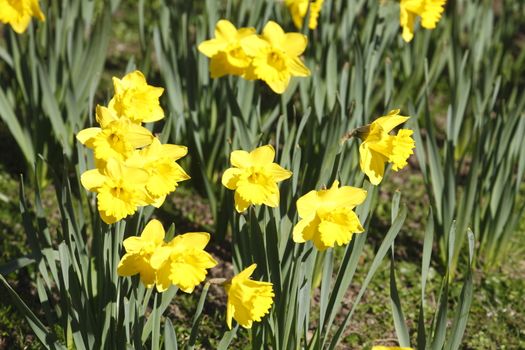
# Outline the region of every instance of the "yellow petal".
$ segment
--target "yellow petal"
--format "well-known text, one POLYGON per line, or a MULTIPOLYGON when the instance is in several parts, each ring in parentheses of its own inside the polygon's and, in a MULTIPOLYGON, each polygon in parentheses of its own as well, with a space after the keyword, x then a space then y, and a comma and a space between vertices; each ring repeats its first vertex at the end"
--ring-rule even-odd
POLYGON ((237 150, 232 152, 231 151, 230 160, 232 166, 239 168, 247 168, 251 166, 251 158, 249 153, 245 151, 241 150, 237 150))
POLYGON ((303 53, 306 48, 308 40, 306 36, 302 34, 298 33, 286 33, 284 39, 284 48, 287 54, 291 56, 299 56, 303 53))
POLYGON ((269 21, 263 29, 263 35, 265 39, 269 41, 271 45, 285 50, 287 49, 285 45, 285 33, 279 24, 273 21, 269 21))
POLYGON ((205 232, 191 232, 176 236, 180 239, 172 241, 176 244, 179 244, 185 247, 199 249, 204 249, 208 243, 210 239, 210 234, 205 232))
POLYGON ((387 133, 394 129, 397 126, 407 121, 411 117, 406 117, 398 115, 399 111, 400 110, 394 110, 390 112, 388 116, 384 116, 377 119, 373 121, 373 124, 377 124, 380 125, 383 130, 387 133))
POLYGON ((91 128, 87 128, 82 130, 77 133, 76 137, 79 142, 85 145, 90 148, 93 147, 92 143, 94 138, 102 131, 102 129, 97 127, 93 127, 91 128))
POLYGON ((317 191, 312 190, 298 199, 296 204, 298 213, 300 217, 304 218, 310 216, 315 213, 320 204, 320 202, 317 191))
POLYGON ((102 175, 98 169, 94 169, 84 172, 81 176, 81 182, 82 184, 87 190, 92 191, 96 191, 96 189, 100 187, 107 181, 107 177, 103 175, 102 175))
POLYGON ((237 36, 237 30, 235 26, 230 22, 227 20, 219 20, 216 25, 215 32, 215 37, 222 40, 228 41, 232 41, 236 40, 237 36))
POLYGON ((242 38, 240 42, 242 48, 247 55, 253 57, 258 55, 270 48, 270 43, 264 39, 255 34, 242 38))
POLYGON ((275 157, 275 152, 274 148, 270 145, 266 145, 257 148, 251 152, 250 153, 250 163, 253 164, 261 165, 265 164, 272 163, 275 157))
POLYGON ((222 40, 215 39, 212 39, 204 41, 198 45, 198 50, 206 56, 210 58, 214 56, 220 51, 224 50, 227 46, 227 42, 222 40))
POLYGON ((124 277, 131 276, 136 274, 140 272, 140 264, 139 260, 143 260, 138 255, 132 254, 125 254, 120 261, 117 268, 117 274, 124 277))
POLYGON ((164 264, 169 262, 170 254, 171 256, 172 248, 169 246, 163 246, 157 248, 152 255, 150 259, 150 263, 153 268, 157 270, 159 270, 164 264))
POLYGON ((157 246, 163 242, 165 234, 164 228, 159 220, 153 219, 146 226, 141 234, 142 240, 155 243, 157 246))
POLYGON ((360 153, 360 165, 361 169, 368 177, 370 181, 373 185, 378 185, 381 181, 383 177, 384 173, 384 165, 387 160, 383 155, 370 149, 365 144, 361 144, 359 149, 360 153))
POLYGON ((144 246, 148 242, 137 236, 132 236, 127 238, 123 241, 123 245, 127 253, 136 253, 140 251, 144 246))
POLYGON ((304 77, 310 76, 310 71, 299 58, 295 57, 288 61, 290 67, 290 71, 293 76, 297 76, 304 77))
POLYGON ((279 165, 276 163, 271 163, 268 167, 268 169, 266 169, 274 180, 274 181, 279 182, 287 179, 291 177, 292 176, 292 172, 288 170, 283 168, 279 165))
POLYGON ((97 105, 96 110, 96 119, 99 124, 104 128, 108 126, 111 123, 118 120, 118 117, 113 110, 109 109, 108 108, 103 106, 97 105))

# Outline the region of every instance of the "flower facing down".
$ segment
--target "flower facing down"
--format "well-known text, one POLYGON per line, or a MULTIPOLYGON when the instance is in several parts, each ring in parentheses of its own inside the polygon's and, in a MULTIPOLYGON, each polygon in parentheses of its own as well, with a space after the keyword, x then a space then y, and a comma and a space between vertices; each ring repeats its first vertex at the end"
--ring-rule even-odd
POLYGON ((389 134, 395 127, 407 121, 409 117, 399 116, 399 110, 391 110, 388 115, 379 118, 375 120, 370 124, 357 130, 357 134, 362 140, 359 150, 360 154, 360 166, 362 170, 368 177, 372 184, 377 185, 381 182, 384 172, 385 163, 392 163, 392 170, 398 171, 407 165, 407 161, 415 146, 415 142, 412 137, 413 131, 409 129, 400 129, 396 135, 389 134))
POLYGON ((0 22, 10 24, 14 31, 18 33, 23 33, 28 27, 32 17, 34 17, 41 21, 45 21, 45 17, 39 6, 38 0, 18 0, 14 1, 10 0, 0 0, 0 22))
POLYGON ((158 291, 162 292, 168 289, 172 284, 176 286, 184 292, 191 293, 195 287, 203 281, 207 274, 207 269, 211 268, 217 265, 216 260, 208 253, 204 249, 210 238, 210 234, 203 232, 192 232, 179 235, 173 238, 173 240, 156 250, 151 257, 151 265, 156 271, 157 275, 156 286, 158 291))
POLYGON ((313 244, 321 251, 333 246, 347 244, 351 239, 354 233, 360 233, 364 231, 359 219, 353 210, 356 206, 360 204, 365 200, 367 192, 362 189, 349 186, 343 186, 339 188, 339 182, 335 181, 330 189, 317 191, 313 190, 298 199, 297 205, 298 214, 301 219, 294 228, 293 233, 293 240, 298 243, 302 243, 308 240, 312 240, 313 244))
POLYGON ((251 328, 254 321, 260 322, 263 316, 268 313, 273 303, 274 292, 272 283, 251 280, 250 277, 256 268, 256 264, 253 264, 232 278, 230 282, 225 284, 225 288, 228 295, 226 321, 229 328, 232 329, 232 319, 234 319, 244 328, 251 328))
POLYGON ((165 232, 161 223, 157 220, 151 220, 144 229, 140 237, 135 236, 125 239, 123 243, 126 253, 122 258, 118 265, 117 272, 119 276, 131 276, 140 273, 141 281, 145 284, 147 288, 151 288, 155 284, 156 278, 156 271, 151 267, 150 260, 155 250, 159 248, 164 242, 165 232))
POLYGON ((309 10, 310 10, 308 27, 311 29, 316 29, 318 24, 318 17, 322 7, 324 0, 317 0, 310 2, 310 0, 285 0, 286 5, 288 7, 294 23, 297 28, 301 29, 303 25, 303 21, 306 16, 308 11, 308 7, 310 6, 309 10))
POLYGON ((269 21, 264 28, 262 36, 255 35, 251 35, 242 39, 241 44, 244 52, 253 58, 252 62, 253 76, 266 82, 273 91, 280 94, 285 91, 292 76, 306 77, 310 75, 310 72, 299 57, 304 51, 307 45, 307 37, 299 33, 285 33, 279 25, 273 21, 269 21))
POLYGON ((240 39, 256 33, 254 28, 244 28, 236 29, 232 23, 226 20, 220 20, 216 25, 214 39, 204 41, 198 46, 198 50, 206 56, 210 58, 210 72, 212 78, 217 78, 228 74, 245 76, 246 70, 251 64, 251 57, 247 56, 241 47, 240 43, 240 39))
POLYGON ((252 204, 256 205, 265 204, 271 207, 276 207, 279 203, 279 190, 277 183, 290 177, 292 173, 273 162, 275 157, 275 149, 270 145, 266 145, 255 149, 249 153, 241 150, 233 151, 230 156, 230 161, 233 167, 226 170, 222 177, 222 184, 230 190, 235 190, 235 208, 239 213, 245 210, 252 204))
POLYGON ((145 187, 148 180, 148 174, 145 170, 126 166, 114 158, 110 158, 106 163, 104 168, 88 170, 81 175, 81 183, 87 190, 97 193, 98 210, 104 222, 111 224, 135 213, 138 206, 147 205, 148 197, 145 187))
POLYGON ((165 89, 148 85, 144 76, 140 71, 135 71, 128 74, 121 79, 113 77, 113 81, 115 93, 114 97, 110 101, 108 106, 110 110, 114 110, 118 116, 127 118, 136 123, 144 123, 157 121, 164 118, 164 112, 159 103, 159 99, 165 89))
POLYGON ((427 29, 434 29, 439 21, 443 12, 447 0, 401 0, 400 5, 400 24, 403 29, 402 37, 407 42, 409 42, 413 39, 415 22, 417 16, 421 16, 421 26, 427 29))

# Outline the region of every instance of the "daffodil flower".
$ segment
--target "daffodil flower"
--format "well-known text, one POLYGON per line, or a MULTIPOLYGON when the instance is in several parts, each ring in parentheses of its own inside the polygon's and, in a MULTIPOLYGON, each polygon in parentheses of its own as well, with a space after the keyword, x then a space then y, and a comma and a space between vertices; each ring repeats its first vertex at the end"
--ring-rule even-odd
POLYGON ((208 253, 204 249, 210 238, 210 234, 203 232, 191 232, 174 237, 172 241, 157 249, 155 251, 151 257, 151 266, 155 269, 157 274, 156 287, 159 292, 167 290, 172 284, 176 286, 184 292, 191 293, 197 285, 204 281, 207 274, 207 269, 214 267, 217 263, 215 259, 208 253))
POLYGON ((0 22, 10 24, 14 31, 20 34, 21 33, 25 32, 31 20, 31 17, 34 17, 41 21, 45 21, 45 17, 40 8, 38 0, 18 0, 14 1, 10 0, 0 0, 0 22))
POLYGON ((150 260, 155 250, 162 246, 164 242, 165 231, 160 221, 153 219, 148 223, 139 237, 135 236, 125 239, 123 243, 126 253, 122 258, 118 265, 117 272, 119 276, 131 276, 139 273, 141 281, 145 284, 147 288, 151 288, 155 284, 156 278, 156 271, 151 267, 150 260))
POLYGON ((307 45, 307 37, 299 33, 285 33, 279 25, 273 21, 269 21, 264 28, 262 36, 252 35, 246 37, 241 40, 241 45, 245 53, 252 57, 252 64, 253 74, 256 78, 261 79, 266 82, 273 91, 280 94, 286 90, 292 76, 306 77, 310 75, 310 71, 304 64, 299 57, 304 51, 307 45))
POLYGON ((198 50, 206 56, 210 58, 210 73, 212 78, 218 78, 228 74, 243 76, 250 79, 246 74, 247 70, 251 63, 251 57, 247 56, 240 44, 240 40, 245 37, 255 34, 255 28, 241 28, 237 29, 232 23, 226 20, 221 20, 217 22, 215 30, 215 38, 203 42, 198 46, 198 50))
POLYGON ((403 29, 402 37, 406 42, 410 42, 414 36, 414 28, 417 15, 421 17, 421 24, 423 28, 430 29, 434 29, 439 21, 444 10, 446 0, 400 0, 400 24, 403 29))
POLYGON ((360 204, 365 200, 367 192, 362 189, 349 186, 345 186, 339 187, 339 182, 335 180, 331 188, 317 191, 313 190, 301 197, 297 201, 297 208, 299 216, 301 219, 294 228, 293 233, 293 240, 297 243, 302 243, 311 239, 317 249, 321 251, 336 245, 344 245, 349 243, 354 233, 359 233, 364 231, 359 219, 353 210, 356 206, 360 204))
POLYGON ((285 0, 285 3, 289 9, 295 26, 299 29, 302 29, 304 19, 307 15, 308 9, 310 10, 308 27, 311 29, 316 29, 318 24, 318 17, 322 7, 324 0, 317 0, 313 1, 307 0, 285 0))
POLYGON ((150 204, 156 207, 160 207, 164 201, 166 196, 177 188, 178 182, 190 179, 190 177, 176 161, 187 154, 187 147, 178 145, 168 144, 162 144, 158 138, 154 138, 152 143, 148 146, 138 151, 127 160, 126 164, 143 169, 149 174, 146 188, 153 200, 150 204))
POLYGON ((103 128, 93 127, 82 130, 77 134, 77 138, 81 143, 94 150, 95 159, 106 161, 110 158, 115 158, 122 161, 125 160, 132 155, 134 150, 149 145, 153 141, 154 137, 149 130, 139 125, 132 122, 126 118, 120 118, 116 116, 115 112, 105 107, 97 106, 97 119, 103 128))
POLYGON ((113 77, 113 81, 115 93, 114 97, 110 101, 108 107, 115 112, 118 116, 122 116, 128 118, 135 123, 144 123, 157 121, 164 118, 164 112, 159 103, 159 99, 165 89, 148 85, 144 76, 140 71, 135 71, 128 74, 121 79, 113 77))
POLYGON ((81 175, 81 184, 88 190, 97 193, 97 202, 99 212, 103 221, 109 224, 113 223, 135 213, 138 206, 147 205, 148 197, 145 187, 148 180, 148 172, 142 169, 129 167, 126 166, 114 158, 109 158, 104 168, 88 170, 81 175))
POLYGON ((226 170, 222 177, 222 184, 230 190, 235 190, 235 207, 238 212, 242 212, 248 208, 251 204, 257 205, 264 204, 274 208, 279 205, 279 190, 277 183, 290 177, 292 173, 273 162, 275 157, 275 151, 271 145, 267 145, 257 148, 250 153, 241 150, 233 151, 230 156, 230 160, 233 167, 226 170))
POLYGON ((377 185, 382 181, 384 174, 385 163, 392 163, 392 170, 398 171, 407 165, 407 161, 413 150, 415 143, 412 137, 413 131, 409 129, 402 129, 398 131, 397 136, 388 134, 397 126, 407 121, 409 117, 399 116, 399 110, 391 110, 388 115, 378 118, 369 125, 358 129, 357 134, 362 140, 359 150, 360 154, 360 166, 362 170, 368 177, 372 184, 377 185))
POLYGON ((273 291, 273 284, 269 282, 255 281, 250 279, 257 265, 253 264, 224 284, 228 295, 226 321, 230 330, 232 327, 232 320, 234 319, 243 327, 248 329, 252 327, 253 322, 260 322, 263 316, 268 313, 273 303, 274 292, 273 291))

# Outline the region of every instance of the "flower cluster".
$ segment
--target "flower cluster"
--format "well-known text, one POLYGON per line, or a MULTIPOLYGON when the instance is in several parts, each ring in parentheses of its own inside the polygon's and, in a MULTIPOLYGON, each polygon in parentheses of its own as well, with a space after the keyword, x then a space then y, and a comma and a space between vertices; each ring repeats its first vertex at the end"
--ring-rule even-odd
POLYGON ((10 24, 14 31, 18 33, 22 33, 25 32, 31 20, 31 17, 34 17, 41 21, 45 21, 45 17, 40 8, 38 0, 20 0, 16 1, 4 0, 0 0, 0 22, 10 24))
POLYGON ((423 28, 430 29, 434 29, 439 21, 443 12, 447 0, 400 0, 400 24, 403 29, 402 37, 406 42, 410 42, 413 39, 415 22, 417 16, 421 16, 421 24, 423 28))
POLYGON ((226 20, 220 20, 216 25, 215 38, 201 43, 198 48, 201 53, 210 58, 210 73, 212 78, 217 78, 226 75, 237 75, 249 80, 261 79, 275 92, 280 94, 284 92, 293 76, 305 77, 310 75, 310 72, 299 57, 304 51, 307 45, 307 37, 299 33, 285 33, 278 23, 269 21, 263 29, 262 35, 257 35, 254 28, 242 28, 238 29, 230 22, 226 20))
POLYGON ((126 253, 119 263, 117 271, 120 276, 131 276, 139 273, 141 280, 149 289, 155 285, 159 292, 166 291, 171 285, 175 285, 184 292, 191 293, 197 285, 204 281, 207 274, 207 270, 217 265, 215 259, 208 253, 204 249, 210 239, 210 234, 203 232, 194 232, 182 234, 175 237, 168 243, 164 243, 165 232, 161 223, 157 220, 151 220, 146 226, 141 235, 127 238, 123 243, 126 253))
POLYGON ((82 174, 81 183, 88 190, 97 193, 98 210, 104 222, 111 224, 133 214, 139 206, 152 205, 159 208, 168 194, 176 189, 178 182, 189 179, 189 175, 175 162, 186 155, 187 147, 178 145, 164 144, 140 123, 153 122, 164 118, 164 113, 159 103, 159 98, 163 92, 162 88, 155 87, 148 85, 144 76, 138 71, 127 74, 123 79, 113 78, 115 94, 107 107, 97 106, 96 119, 100 126, 81 130, 77 135, 77 139, 83 144, 94 151, 96 169, 89 170, 82 174))
POLYGON ((302 29, 304 19, 309 11, 309 18, 308 27, 311 29, 316 29, 318 24, 318 19, 324 0, 316 0, 312 1, 308 0, 285 0, 285 3, 289 9, 291 15, 295 26, 299 29, 302 29))

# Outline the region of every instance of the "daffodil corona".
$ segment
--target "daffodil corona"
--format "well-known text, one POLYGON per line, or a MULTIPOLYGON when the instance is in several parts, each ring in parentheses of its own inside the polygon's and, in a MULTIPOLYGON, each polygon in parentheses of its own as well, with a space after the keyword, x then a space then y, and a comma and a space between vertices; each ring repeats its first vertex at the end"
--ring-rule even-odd
POLYGON ((357 129, 356 133, 362 140, 359 150, 360 154, 360 166, 362 170, 368 177, 372 184, 377 185, 382 181, 384 174, 385 163, 392 163, 392 170, 398 171, 407 165, 407 161, 415 146, 415 142, 412 137, 413 131, 409 129, 400 129, 396 135, 389 134, 394 128, 408 120, 410 118, 399 115, 400 110, 391 110, 388 115, 379 118, 372 122, 370 125, 357 129))
POLYGON ((402 37, 406 42, 410 42, 413 38, 414 34, 414 28, 417 16, 421 16, 421 27, 428 29, 434 29, 439 21, 444 10, 446 0, 400 0, 400 24, 403 29, 402 37))
POLYGON ((316 29, 318 24, 318 19, 324 0, 317 0, 313 1, 307 0, 285 0, 286 5, 288 7, 294 23, 297 28, 300 29, 302 28, 304 19, 310 10, 308 27, 311 29, 316 29))
POLYGON ((273 162, 275 157, 275 151, 271 145, 267 145, 255 149, 249 153, 241 150, 231 152, 230 160, 233 167, 226 170, 222 177, 222 184, 230 190, 235 190, 235 207, 238 212, 242 212, 247 209, 250 204, 257 205, 264 204, 274 208, 279 205, 279 190, 277 183, 290 177, 292 173, 273 162))
POLYGON ((40 8, 38 0, 0 0, 0 22, 10 24, 14 31, 18 33, 22 33, 25 32, 31 20, 31 17, 34 17, 41 21, 45 21, 45 17, 40 8))
POLYGON ((256 268, 256 264, 252 264, 224 285, 228 295, 226 321, 229 328, 232 329, 232 319, 234 319, 243 327, 248 329, 252 327, 253 322, 260 322, 263 316, 268 313, 273 303, 274 292, 272 283, 251 280, 250 277, 256 268))
POLYGON ((354 233, 360 233, 364 231, 359 219, 353 210, 356 206, 360 204, 365 200, 367 192, 362 189, 349 186, 345 186, 339 187, 339 182, 335 180, 331 188, 317 191, 313 190, 298 199, 297 204, 298 215, 301 219, 294 228, 293 233, 293 240, 297 243, 302 243, 306 241, 311 240, 317 249, 322 250, 339 245, 344 245, 350 242, 354 233))
POLYGON ((285 33, 279 25, 273 21, 269 21, 264 28, 262 36, 252 35, 242 39, 241 44, 243 49, 249 56, 253 57, 252 64, 253 73, 255 77, 266 82, 273 91, 280 94, 286 90, 292 76, 305 77, 310 75, 310 71, 304 64, 299 56, 303 53, 307 45, 307 37, 299 33, 285 33))

